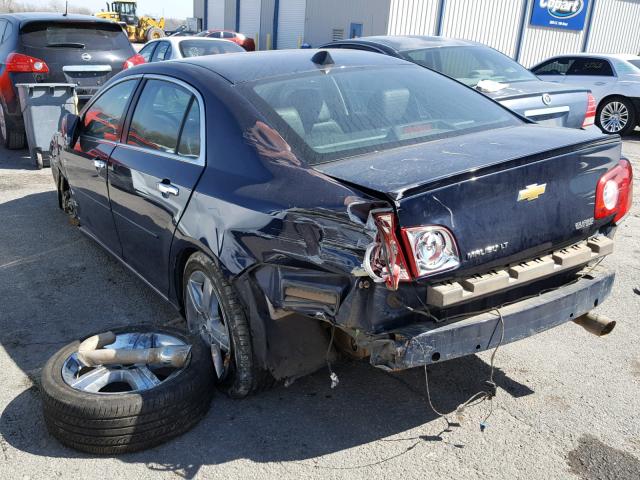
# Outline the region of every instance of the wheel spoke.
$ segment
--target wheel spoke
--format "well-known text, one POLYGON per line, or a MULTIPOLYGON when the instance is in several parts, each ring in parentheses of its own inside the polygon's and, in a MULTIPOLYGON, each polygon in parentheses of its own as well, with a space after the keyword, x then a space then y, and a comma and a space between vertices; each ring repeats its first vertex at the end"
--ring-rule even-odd
POLYGON ((123 379, 135 390, 147 390, 153 388, 161 383, 157 376, 145 365, 121 371, 123 372, 123 379))
POLYGON ((204 314, 202 284, 193 280, 189 280, 188 286, 188 290, 191 301, 192 304, 198 313, 204 314))
POLYGON ((109 383, 111 373, 107 367, 101 366, 103 367, 98 367, 78 377, 71 385, 74 388, 89 392, 97 392, 109 383))

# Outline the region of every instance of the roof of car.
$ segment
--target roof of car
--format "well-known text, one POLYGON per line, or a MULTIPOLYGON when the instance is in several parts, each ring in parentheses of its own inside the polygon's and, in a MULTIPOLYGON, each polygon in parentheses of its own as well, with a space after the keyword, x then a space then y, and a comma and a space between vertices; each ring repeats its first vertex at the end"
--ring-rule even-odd
POLYGON ((623 60, 633 60, 640 59, 640 56, 635 55, 631 54, 621 54, 599 53, 575 53, 567 54, 555 55, 544 60, 545 62, 550 59, 553 58, 581 57, 596 58, 613 58, 623 60))
POLYGON ((193 40, 209 42, 230 44, 237 45, 234 43, 227 39, 210 38, 206 37, 192 36, 171 36, 169 37, 164 37, 156 39, 150 40, 147 44, 160 42, 161 41, 168 41, 174 46, 184 41, 193 40))
POLYGON ((355 43, 381 45, 399 51, 403 51, 428 48, 434 48, 456 46, 478 46, 482 44, 476 42, 439 36, 369 36, 346 40, 341 40, 335 43, 355 43))
POLYGON ((71 14, 65 15, 61 13, 49 12, 22 12, 18 13, 5 14, 1 17, 12 17, 22 22, 41 21, 50 21, 54 20, 82 22, 113 23, 112 21, 88 15, 71 14))
POLYGON ((301 49, 299 50, 279 50, 252 52, 245 54, 234 54, 194 57, 179 61, 189 63, 206 68, 224 77, 230 82, 235 84, 272 77, 293 75, 325 68, 398 65, 414 65, 397 58, 370 52, 354 50, 331 50, 330 54, 333 61, 333 65, 318 65, 312 61, 312 57, 322 50, 314 49, 301 49))

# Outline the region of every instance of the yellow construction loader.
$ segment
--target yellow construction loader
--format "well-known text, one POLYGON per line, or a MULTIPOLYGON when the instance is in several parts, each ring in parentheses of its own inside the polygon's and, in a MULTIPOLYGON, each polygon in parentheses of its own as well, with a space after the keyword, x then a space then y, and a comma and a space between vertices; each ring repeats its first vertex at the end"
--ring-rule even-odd
POLYGON ((136 0, 121 0, 107 3, 107 11, 102 11, 95 14, 96 17, 107 19, 119 23, 127 33, 131 42, 144 42, 165 36, 164 30, 165 22, 164 17, 157 20, 151 17, 146 16, 138 17, 136 13, 137 8, 137 4, 136 0))

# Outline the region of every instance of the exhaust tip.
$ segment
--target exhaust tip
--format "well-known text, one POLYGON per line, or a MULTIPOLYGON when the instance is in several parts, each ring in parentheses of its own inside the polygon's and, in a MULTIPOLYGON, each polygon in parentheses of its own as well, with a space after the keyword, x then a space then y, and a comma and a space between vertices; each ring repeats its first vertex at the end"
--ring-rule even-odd
POLYGON ((600 337, 607 335, 612 332, 616 325, 616 321, 610 319, 603 315, 589 312, 573 320, 574 322, 582 327, 590 333, 600 337))

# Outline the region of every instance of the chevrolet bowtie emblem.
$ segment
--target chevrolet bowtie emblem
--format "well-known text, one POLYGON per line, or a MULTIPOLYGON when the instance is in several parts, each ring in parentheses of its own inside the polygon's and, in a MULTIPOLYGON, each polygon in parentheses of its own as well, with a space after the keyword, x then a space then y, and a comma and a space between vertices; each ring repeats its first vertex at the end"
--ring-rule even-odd
POLYGON ((536 199, 546 192, 546 183, 541 185, 535 184, 529 185, 525 188, 519 191, 517 201, 522 201, 526 200, 528 201, 532 201, 536 199))

